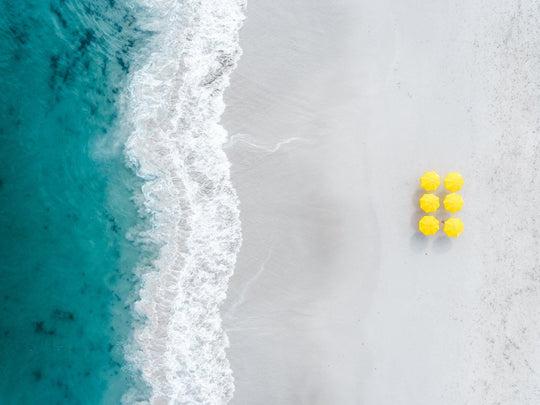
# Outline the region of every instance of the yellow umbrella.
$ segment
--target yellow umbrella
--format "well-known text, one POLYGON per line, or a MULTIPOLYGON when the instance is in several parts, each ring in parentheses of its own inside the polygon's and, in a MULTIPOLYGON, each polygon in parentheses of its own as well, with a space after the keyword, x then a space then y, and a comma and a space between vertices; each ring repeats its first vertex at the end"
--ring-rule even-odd
POLYGON ((434 171, 430 171, 432 172, 427 172, 422 176, 420 180, 421 186, 424 189, 428 191, 434 191, 439 187, 440 183, 440 176, 434 171))
POLYGON ((426 193, 428 194, 423 194, 419 201, 421 209, 427 213, 431 212, 435 212, 440 206, 440 204, 439 197, 431 193, 426 193))
POLYGON ((439 222, 434 216, 428 215, 430 216, 425 216, 420 219, 419 224, 419 230, 425 235, 432 235, 436 233, 439 229, 439 222))
POLYGON ((463 176, 460 174, 456 172, 451 172, 445 177, 444 182, 445 186, 449 191, 454 192, 460 190, 464 183, 463 176))
POLYGON ((444 231, 448 237, 456 237, 463 232, 464 226, 463 222, 458 218, 450 218, 444 222, 444 231))
POLYGON ((455 213, 461 210, 462 207, 464 203, 463 197, 459 194, 455 193, 451 193, 445 196, 443 203, 446 210, 455 213))

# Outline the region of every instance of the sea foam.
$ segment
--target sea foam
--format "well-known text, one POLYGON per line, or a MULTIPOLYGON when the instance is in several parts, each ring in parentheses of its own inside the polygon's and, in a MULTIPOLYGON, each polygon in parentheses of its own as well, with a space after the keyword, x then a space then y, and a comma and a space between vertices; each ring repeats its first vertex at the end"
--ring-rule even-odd
POLYGON ((127 98, 126 115, 133 129, 126 143, 127 156, 143 179, 144 209, 152 218, 152 229, 145 235, 160 246, 159 256, 150 271, 143 276, 142 287, 136 309, 147 318, 134 334, 139 350, 130 354, 130 360, 142 370, 143 377, 152 388, 151 404, 220 404, 230 401, 234 390, 233 376, 225 351, 229 342, 222 328, 219 307, 225 298, 229 279, 233 271, 241 240, 238 200, 230 180, 230 164, 222 148, 227 139, 227 132, 218 123, 224 109, 223 92, 229 83, 229 76, 240 56, 238 33, 244 17, 245 2, 238 0, 149 0, 142 2, 152 16, 145 29, 154 32, 146 62, 132 75, 127 98))

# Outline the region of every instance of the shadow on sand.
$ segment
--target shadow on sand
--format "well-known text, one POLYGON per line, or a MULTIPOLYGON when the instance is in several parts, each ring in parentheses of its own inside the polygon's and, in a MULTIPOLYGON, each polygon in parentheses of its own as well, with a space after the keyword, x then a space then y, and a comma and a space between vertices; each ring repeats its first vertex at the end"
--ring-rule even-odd
POLYGON ((419 188, 414 195, 413 204, 415 210, 411 218, 411 226, 414 232, 410 240, 410 244, 411 250, 417 253, 421 252, 425 252, 428 254, 427 249, 430 248, 429 251, 433 253, 440 254, 450 251, 452 247, 452 242, 451 238, 445 236, 442 230, 443 222, 448 218, 448 214, 443 212, 441 215, 427 214, 420 209, 418 201, 425 191, 419 188), (418 229, 418 221, 425 215, 434 215, 441 221, 441 229, 436 235, 430 236, 423 235, 418 229))

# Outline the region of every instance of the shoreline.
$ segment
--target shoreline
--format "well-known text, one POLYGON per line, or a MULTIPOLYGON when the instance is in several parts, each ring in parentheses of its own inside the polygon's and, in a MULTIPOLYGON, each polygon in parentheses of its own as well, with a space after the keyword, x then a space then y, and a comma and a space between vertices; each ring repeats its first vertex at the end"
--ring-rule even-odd
MULTIPOLYGON (((147 61, 132 75, 128 92, 128 118, 134 129, 126 143, 126 156, 143 180, 144 208, 153 226, 142 235, 160 249, 151 270, 143 273, 139 300, 134 307, 146 322, 135 329, 135 337, 139 349, 127 354, 132 364, 141 370, 143 378, 152 388, 150 403, 227 403, 232 396, 234 389, 232 373, 225 351, 228 341, 221 324, 219 308, 225 296, 241 242, 238 200, 230 181, 230 164, 221 146, 228 134, 218 122, 224 108, 223 93, 229 84, 229 76, 241 53, 238 42, 238 31, 244 18, 242 1, 189 1, 180 3, 163 0, 146 3, 152 18, 145 21, 144 29, 155 33, 147 61)), ((123 402, 132 403, 128 393, 123 402)))

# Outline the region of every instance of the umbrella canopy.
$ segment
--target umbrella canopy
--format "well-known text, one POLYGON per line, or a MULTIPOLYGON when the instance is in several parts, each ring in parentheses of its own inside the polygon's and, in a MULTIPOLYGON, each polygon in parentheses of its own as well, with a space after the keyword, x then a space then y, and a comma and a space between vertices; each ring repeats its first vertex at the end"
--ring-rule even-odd
POLYGON ((446 189, 452 192, 454 192, 460 190, 464 183, 463 176, 457 172, 451 172, 445 177, 444 182, 446 189))
POLYGON ((444 222, 444 231, 448 237, 456 237, 463 232, 464 226, 463 222, 458 218, 451 218, 444 222))
POLYGON ((426 193, 428 194, 423 194, 419 201, 420 205, 420 208, 427 213, 434 212, 440 207, 440 204, 439 197, 431 193, 426 193))
POLYGON ((428 215, 430 216, 425 216, 420 219, 419 224, 419 230, 425 235, 432 235, 436 233, 439 229, 439 222, 434 216, 428 215))
POLYGON ((464 203, 463 197, 459 194, 455 193, 450 193, 444 198, 443 203, 446 210, 455 213, 461 210, 462 207, 464 203))
POLYGON ((439 175, 434 171, 429 171, 431 172, 427 172, 421 177, 420 181, 421 185, 422 188, 428 191, 434 191, 439 187, 440 183, 441 180, 439 175))

